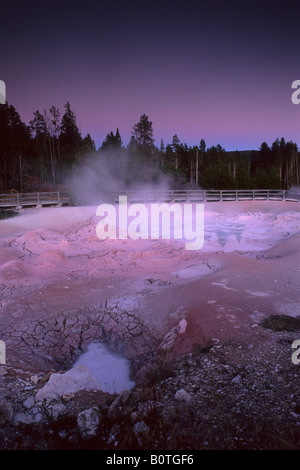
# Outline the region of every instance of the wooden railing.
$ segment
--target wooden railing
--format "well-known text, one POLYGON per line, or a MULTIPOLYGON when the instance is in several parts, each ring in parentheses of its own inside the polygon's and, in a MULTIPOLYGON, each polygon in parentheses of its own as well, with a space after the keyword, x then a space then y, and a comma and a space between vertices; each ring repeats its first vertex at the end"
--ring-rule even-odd
MULTIPOLYGON (((157 202, 164 203, 187 202, 191 203, 196 202, 240 201, 255 200, 288 201, 300 201, 300 192, 281 190, 123 190, 112 192, 110 199, 111 203, 119 203, 119 196, 127 196, 127 203, 146 203, 157 202)), ((19 209, 23 207, 27 207, 34 206, 39 207, 53 205, 60 207, 65 204, 73 204, 71 196, 66 191, 60 191, 56 192, 17 193, 7 194, 0 194, 0 207, 5 208, 14 208, 19 209)))
POLYGON ((300 201, 300 194, 293 194, 289 195, 289 192, 285 190, 271 190, 265 189, 267 190, 135 190, 115 191, 113 194, 113 202, 117 203, 119 200, 119 196, 127 196, 128 203, 149 202, 147 203, 156 202, 190 202, 188 203, 197 202, 235 201, 259 200, 286 201, 300 201))
POLYGON ((58 191, 56 192, 46 192, 24 193, 20 193, 0 194, 0 207, 13 208, 19 209, 23 207, 33 206, 40 207, 48 205, 62 206, 64 204, 69 204, 71 200, 69 193, 63 192, 58 191))

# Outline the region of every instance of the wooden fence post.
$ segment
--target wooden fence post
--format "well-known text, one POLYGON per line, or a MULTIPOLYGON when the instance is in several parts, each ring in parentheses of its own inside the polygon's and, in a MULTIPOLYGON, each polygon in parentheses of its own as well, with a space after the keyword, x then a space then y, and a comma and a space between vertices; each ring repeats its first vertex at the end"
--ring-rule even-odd
POLYGON ((37 203, 36 208, 41 208, 42 207, 40 203, 40 194, 38 191, 37 196, 37 203))
POLYGON ((21 209, 22 208, 20 202, 20 196, 18 192, 17 195, 17 204, 16 208, 19 209, 21 209))

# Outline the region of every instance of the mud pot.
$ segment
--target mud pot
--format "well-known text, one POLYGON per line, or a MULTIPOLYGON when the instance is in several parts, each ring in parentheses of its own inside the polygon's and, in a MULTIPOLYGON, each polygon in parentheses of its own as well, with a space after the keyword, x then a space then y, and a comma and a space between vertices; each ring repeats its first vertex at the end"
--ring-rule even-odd
POLYGON ((259 326, 261 321, 270 315, 279 314, 300 317, 299 290, 300 252, 300 218, 299 203, 264 201, 205 203, 204 227, 205 239, 203 248, 198 251, 187 251, 183 240, 99 240, 96 234, 96 207, 74 207, 22 209, 17 217, 0 221, 0 338, 6 344, 6 368, 40 374, 68 371, 93 342, 100 342, 130 361, 130 379, 137 385, 145 385, 159 364, 179 360, 198 351, 233 344, 246 348, 267 350, 272 339, 267 331, 259 326))

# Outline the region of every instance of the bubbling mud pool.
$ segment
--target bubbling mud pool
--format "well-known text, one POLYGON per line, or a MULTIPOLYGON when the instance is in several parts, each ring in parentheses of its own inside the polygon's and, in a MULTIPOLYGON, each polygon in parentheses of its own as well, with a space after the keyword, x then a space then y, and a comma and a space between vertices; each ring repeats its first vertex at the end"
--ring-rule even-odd
POLYGON ((300 223, 299 203, 251 202, 244 203, 208 203, 205 208, 203 249, 196 251, 185 250, 184 240, 118 239, 98 240, 96 233, 97 219, 94 207, 72 207, 33 209, 25 210, 17 217, 0 221, 0 338, 7 345, 7 362, 21 360, 34 366, 62 370, 70 369, 77 359, 101 380, 102 391, 117 391, 124 387, 130 388, 133 384, 130 377, 138 383, 147 378, 148 366, 157 366, 151 355, 159 354, 171 356, 192 351, 194 347, 203 346, 212 338, 222 341, 233 335, 241 337, 242 326, 246 332, 253 312, 265 315, 272 313, 298 314, 299 284, 298 280, 300 223), (103 342, 124 356, 118 358, 104 347, 103 342), (182 334, 179 326, 183 320, 187 322, 187 327, 182 334), (94 343, 86 350, 90 341, 103 343, 94 343))
POLYGON ((131 388, 136 384, 130 380, 129 373, 130 368, 128 360, 122 356, 111 352, 106 346, 101 343, 93 343, 88 346, 87 351, 80 356, 74 364, 73 369, 80 365, 86 366, 97 381, 104 392, 113 393, 120 393, 131 388))

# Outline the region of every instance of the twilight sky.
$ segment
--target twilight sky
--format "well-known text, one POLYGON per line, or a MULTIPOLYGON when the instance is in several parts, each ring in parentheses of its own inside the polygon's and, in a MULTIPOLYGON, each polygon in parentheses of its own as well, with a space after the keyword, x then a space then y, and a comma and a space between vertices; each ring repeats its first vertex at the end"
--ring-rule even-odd
POLYGON ((89 132, 99 148, 109 131, 115 132, 118 126, 124 145, 128 144, 133 126, 144 112, 153 123, 155 143, 158 147, 162 137, 165 144, 171 142, 175 133, 183 143, 198 145, 202 137, 208 146, 220 144, 227 150, 240 150, 257 149, 264 140, 270 145, 277 137, 295 141, 300 148, 300 107, 291 103, 292 81, 300 79, 299 47, 300 43, 300 6, 298 0, 273 1, 223 0, 199 1, 153 0, 146 1, 116 0, 103 1, 83 0, 9 0, 1 9, 0 41, 1 45, 0 80, 5 80, 8 103, 14 105, 24 122, 29 123, 34 111, 47 109, 54 104, 64 113, 64 104, 69 101, 74 112, 83 137, 89 132))

